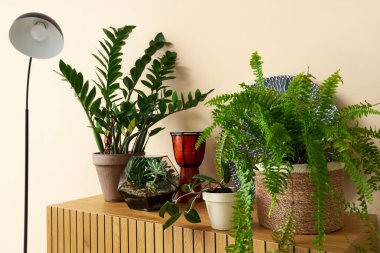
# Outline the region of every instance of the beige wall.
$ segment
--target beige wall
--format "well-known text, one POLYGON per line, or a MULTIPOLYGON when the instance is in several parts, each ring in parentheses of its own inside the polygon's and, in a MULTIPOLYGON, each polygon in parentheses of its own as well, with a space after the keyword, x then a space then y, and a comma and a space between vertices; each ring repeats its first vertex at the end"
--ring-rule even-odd
MULTIPOLYGON (((65 47, 60 56, 49 60, 35 60, 32 69, 30 101, 31 114, 30 191, 30 252, 45 252, 45 206, 49 204, 100 193, 96 175, 89 156, 96 148, 84 114, 65 83, 61 82, 53 70, 57 68, 58 58, 63 58, 81 70, 90 78, 94 77, 94 61, 90 55, 95 49, 103 27, 133 24, 138 26, 128 41, 126 64, 130 64, 141 54, 147 43, 157 32, 162 31, 173 44, 179 55, 178 79, 175 86, 182 91, 198 88, 204 90, 215 88, 214 95, 238 90, 237 83, 244 81, 251 83, 253 78, 248 63, 250 54, 257 49, 265 60, 265 75, 294 74, 309 69, 319 80, 324 78, 340 67, 345 83, 339 91, 339 101, 344 104, 362 101, 380 102, 379 76, 380 68, 380 2, 376 0, 263 1, 251 0, 232 1, 222 0, 216 1, 120 0, 95 1, 85 0, 46 1, 40 0, 1 0, 0 45, 1 64, 0 71, 1 80, 0 99, 1 122, 0 127, 1 139, 0 152, 1 162, 0 193, 1 197, 0 220, 0 252, 20 252, 22 247, 23 198, 24 92, 28 59, 13 48, 8 39, 8 30, 14 19, 25 12, 38 11, 50 15, 60 24, 65 36, 65 47)), ((201 130, 210 123, 209 110, 201 106, 196 109, 173 116, 161 123, 167 129, 151 140, 147 150, 149 154, 173 154, 169 132, 175 130, 201 130)), ((211 172, 214 141, 209 141, 202 172, 211 172)), ((378 194, 370 212, 380 213, 380 194, 378 194)), ((380 126, 379 118, 365 121, 380 126)))

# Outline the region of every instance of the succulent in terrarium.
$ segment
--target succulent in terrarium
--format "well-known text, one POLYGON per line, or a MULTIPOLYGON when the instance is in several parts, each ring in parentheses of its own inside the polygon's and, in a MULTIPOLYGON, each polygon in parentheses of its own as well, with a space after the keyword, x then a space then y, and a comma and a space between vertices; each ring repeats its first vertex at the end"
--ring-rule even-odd
POLYGON ((145 187, 149 190, 154 191, 158 189, 163 185, 161 184, 167 184, 169 183, 173 185, 173 186, 177 186, 177 182, 178 182, 177 178, 175 175, 175 170, 170 167, 165 160, 160 160, 159 158, 155 158, 153 159, 148 159, 144 171, 146 180, 145 187))
POLYGON ((133 157, 127 165, 125 170, 126 180, 129 184, 137 188, 144 189, 144 188, 151 191, 155 191, 161 188, 169 185, 175 187, 177 187, 178 180, 174 168, 170 163, 166 157, 138 157, 133 157))
POLYGON ((178 174, 170 160, 167 156, 155 157, 137 156, 131 158, 126 167, 119 184, 119 191, 127 203, 130 208, 142 210, 156 210, 169 199, 170 199, 177 189, 178 185, 178 174))

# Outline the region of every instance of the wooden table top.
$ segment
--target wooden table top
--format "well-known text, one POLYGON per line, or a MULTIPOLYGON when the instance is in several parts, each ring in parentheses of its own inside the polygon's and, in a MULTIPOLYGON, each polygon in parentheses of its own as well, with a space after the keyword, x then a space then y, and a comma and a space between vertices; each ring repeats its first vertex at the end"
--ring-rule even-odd
MULTIPOLYGON (((157 212, 149 212, 133 210, 129 209, 125 202, 120 202, 116 203, 110 202, 105 202, 102 196, 100 195, 66 202, 57 204, 50 206, 66 209, 89 212, 98 214, 123 217, 157 223, 164 223, 164 219, 160 218, 157 212)), ((326 235, 325 245, 327 252, 351 252, 349 249, 353 248, 353 245, 357 244, 363 239, 365 228, 360 220, 354 216, 350 215, 345 215, 344 220, 344 226, 342 230, 326 235)), ((201 218, 202 222, 197 224, 188 223, 182 216, 174 225, 181 227, 226 234, 229 231, 223 231, 213 230, 210 225, 210 221, 208 217, 206 208, 204 203, 197 203, 196 208, 198 211, 201 218)), ((256 212, 254 212, 254 233, 253 237, 256 239, 273 242, 272 235, 272 231, 262 227, 258 224, 256 212)), ((312 235, 297 235, 295 239, 294 245, 307 248, 313 248, 312 241, 316 238, 312 235)), ((370 215, 375 226, 377 227, 377 215, 370 215)))

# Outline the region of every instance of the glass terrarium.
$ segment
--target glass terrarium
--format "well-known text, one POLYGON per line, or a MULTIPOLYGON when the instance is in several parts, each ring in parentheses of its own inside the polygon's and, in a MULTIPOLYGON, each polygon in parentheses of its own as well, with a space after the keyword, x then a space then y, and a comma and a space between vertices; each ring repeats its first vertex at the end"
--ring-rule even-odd
POLYGON ((178 185, 178 173, 170 160, 167 156, 135 156, 130 159, 120 179, 118 190, 130 209, 151 211, 159 209, 166 201, 171 200, 173 195, 176 193, 178 185))

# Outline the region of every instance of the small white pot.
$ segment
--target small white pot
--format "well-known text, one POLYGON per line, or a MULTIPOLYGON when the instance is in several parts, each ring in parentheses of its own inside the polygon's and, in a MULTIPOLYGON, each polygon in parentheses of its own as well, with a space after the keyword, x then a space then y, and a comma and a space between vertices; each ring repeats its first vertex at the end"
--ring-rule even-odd
POLYGON ((235 192, 231 193, 215 193, 203 192, 202 195, 203 199, 205 200, 208 213, 211 223, 211 228, 218 230, 230 230, 232 227, 232 222, 231 222, 233 211, 233 206, 236 199, 235 192))

